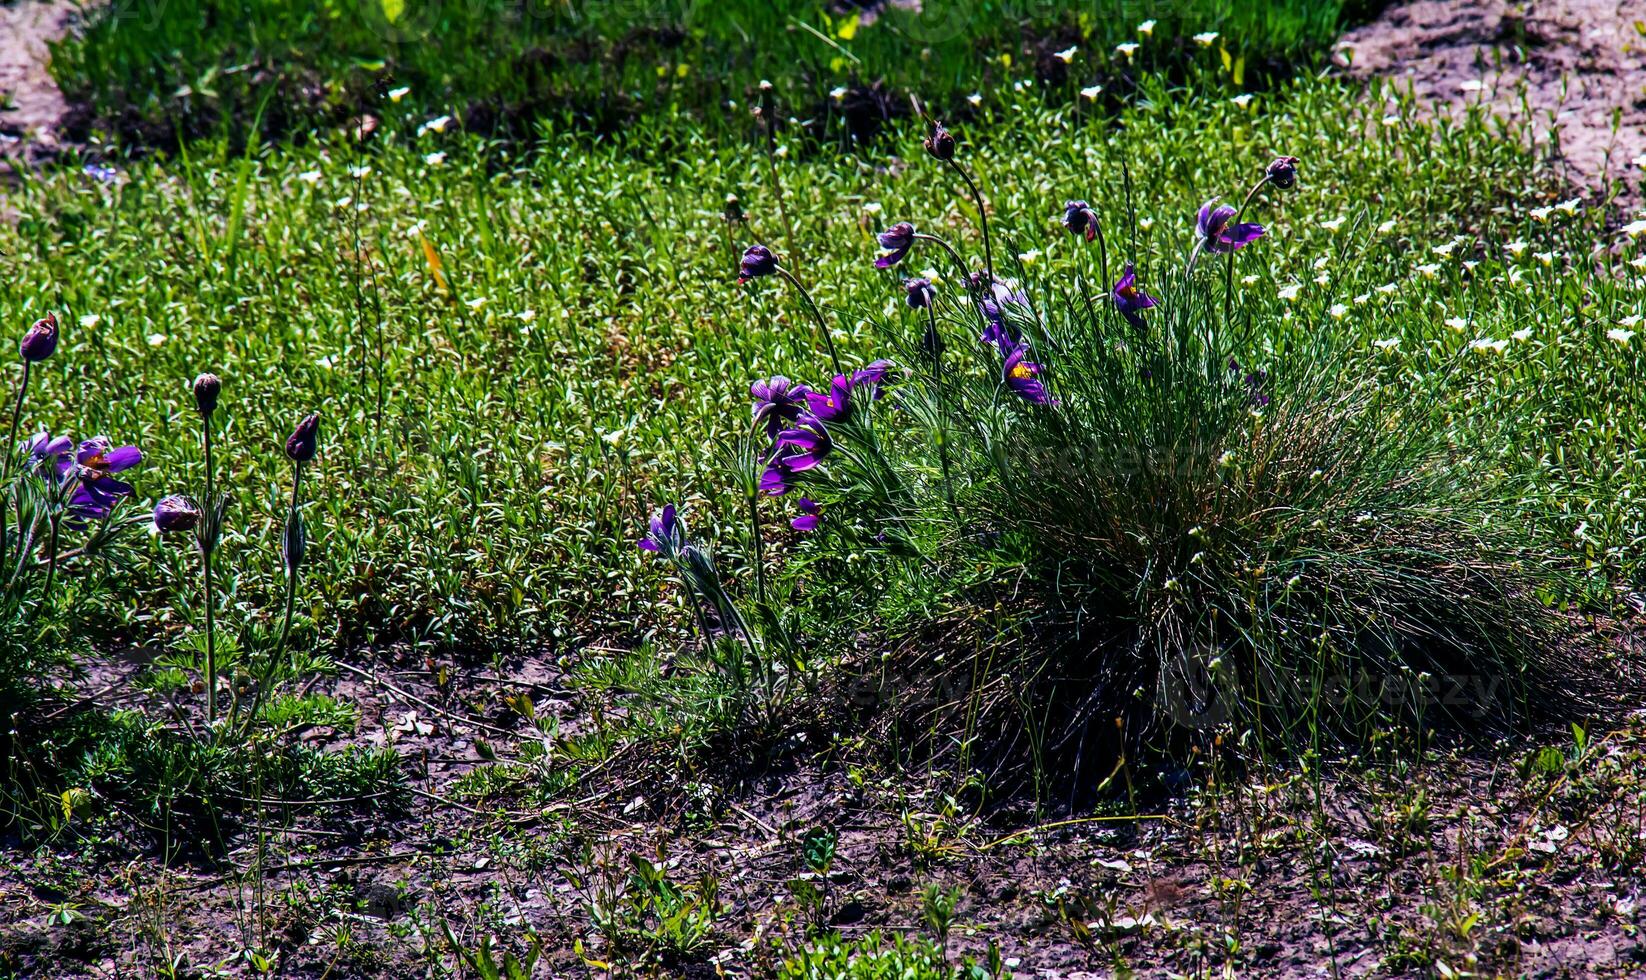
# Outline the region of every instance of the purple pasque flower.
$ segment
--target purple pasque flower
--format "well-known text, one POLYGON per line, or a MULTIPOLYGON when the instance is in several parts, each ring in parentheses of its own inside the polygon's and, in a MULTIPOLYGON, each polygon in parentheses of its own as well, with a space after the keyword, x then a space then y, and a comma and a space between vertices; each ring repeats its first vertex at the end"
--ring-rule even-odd
POLYGON ((938 160, 947 162, 954 158, 956 147, 956 140, 941 122, 935 122, 930 135, 924 141, 924 147, 929 154, 938 160))
POLYGON ((755 424, 764 426, 769 436, 774 440, 780 431, 796 421, 806 406, 806 398, 811 392, 806 385, 792 381, 782 376, 773 376, 751 384, 750 391, 756 402, 753 408, 753 417, 755 424))
POLYGON ((795 474, 787 465, 787 459, 795 454, 795 450, 789 447, 778 446, 762 472, 759 484, 759 492, 766 496, 782 496, 794 487, 795 474))
POLYGON ((827 393, 808 391, 805 396, 809 415, 825 422, 843 422, 849 418, 852 410, 851 397, 853 386, 852 379, 843 375, 836 375, 831 381, 827 393))
POLYGON ((201 511, 194 501, 184 495, 170 495, 163 498, 157 503, 153 513, 153 527, 162 534, 191 531, 195 529, 201 517, 201 511))
POLYGON ((821 521, 822 507, 808 498, 803 497, 797 501, 796 507, 800 511, 800 515, 792 519, 790 523, 793 528, 799 531, 808 533, 816 530, 821 521))
POLYGON ((134 495, 135 491, 131 485, 113 476, 141 463, 142 452, 135 446, 113 447, 109 439, 100 436, 81 443, 74 461, 78 484, 69 502, 70 510, 82 517, 100 519, 106 517, 120 498, 134 495))
POLYGON ((1094 241, 1098 228, 1098 217, 1088 202, 1081 200, 1066 201, 1064 216, 1062 220, 1063 225, 1072 235, 1083 236, 1087 242, 1094 241))
POLYGON ((904 279, 903 285, 906 293, 907 304, 912 308, 923 309, 930 307, 936 301, 936 291, 929 279, 921 277, 904 279))
POLYGON ((1003 369, 1003 379, 1008 388, 1031 403, 1039 405, 1049 404, 1051 399, 1039 377, 1042 369, 1039 364, 1026 360, 1028 349, 1025 345, 1020 345, 1007 356, 1003 369))
POLYGON ((888 268, 895 265, 907 256, 915 242, 916 230, 910 222, 898 222, 886 230, 877 234, 879 245, 888 252, 876 258, 875 264, 876 268, 888 268))
POLYGON ((289 458, 296 462, 307 462, 313 460, 318 450, 319 418, 318 413, 311 413, 300 420, 285 445, 285 451, 289 458))
POLYGON ((739 285, 744 284, 753 279, 773 275, 778 269, 777 259, 770 249, 760 244, 753 244, 746 249, 740 263, 739 285))
POLYGON ((1237 212, 1236 208, 1228 204, 1218 205, 1215 197, 1206 202, 1199 211, 1197 219, 1197 231, 1203 248, 1207 251, 1220 254, 1232 252, 1262 237, 1265 229, 1260 225, 1253 223, 1231 223, 1237 212))
POLYGON ((1279 156, 1269 164, 1265 171, 1265 175, 1269 182, 1279 189, 1289 189, 1296 185, 1297 175, 1298 158, 1290 156, 1279 156))
POLYGON ((1021 343, 1021 332, 1009 322, 1008 308, 1015 307, 1025 310, 1028 306, 1028 297, 1013 281, 996 279, 989 283, 986 273, 978 272, 971 277, 972 289, 985 293, 979 304, 986 323, 981 335, 981 341, 992 344, 1005 356, 1021 343))
POLYGON ((852 373, 850 380, 851 388, 869 387, 871 397, 878 399, 881 394, 879 389, 894 366, 890 360, 884 359, 878 359, 852 373))
POLYGON ((1136 285, 1135 265, 1127 262, 1122 275, 1112 288, 1112 297, 1118 311, 1133 326, 1141 330, 1145 326, 1141 311, 1157 306, 1157 300, 1149 295, 1136 285))
POLYGON ((777 448, 792 451, 782 457, 782 465, 791 473, 801 473, 819 466, 832 450, 832 440, 821 418, 806 413, 800 417, 794 428, 784 430, 778 437, 777 448))
POLYGON ((641 538, 637 544, 640 549, 672 558, 684 548, 687 542, 685 524, 677 515, 677 508, 673 503, 663 506, 660 512, 652 517, 649 524, 649 533, 641 538))
POLYGON ((53 476, 61 478, 71 466, 70 457, 75 445, 69 436, 52 437, 49 433, 41 432, 32 437, 25 445, 36 471, 50 471, 53 476))
POLYGON ((59 335, 59 325, 55 313, 48 313, 46 317, 38 320, 26 331, 20 343, 20 353, 24 360, 31 363, 37 363, 48 359, 57 350, 59 335))

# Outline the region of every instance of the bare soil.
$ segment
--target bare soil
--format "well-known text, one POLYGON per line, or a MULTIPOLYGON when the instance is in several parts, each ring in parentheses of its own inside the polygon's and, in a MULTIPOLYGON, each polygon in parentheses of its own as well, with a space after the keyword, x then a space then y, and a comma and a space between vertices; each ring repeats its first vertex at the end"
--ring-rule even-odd
POLYGON ((49 72, 49 43, 62 37, 78 14, 72 4, 59 0, 11 0, 0 3, 0 159, 19 159, 31 165, 54 157, 59 149, 58 128, 69 108, 49 72))
POLYGON ((1623 180, 1625 198, 1638 203, 1642 166, 1646 166, 1646 18, 1646 0, 1539 0, 1515 4, 1502 0, 1417 0, 1390 6, 1375 21, 1349 31, 1338 44, 1337 60, 1358 77, 1382 76, 1456 111, 1479 102, 1501 117, 1530 123, 1534 137, 1573 184, 1596 189, 1623 180))

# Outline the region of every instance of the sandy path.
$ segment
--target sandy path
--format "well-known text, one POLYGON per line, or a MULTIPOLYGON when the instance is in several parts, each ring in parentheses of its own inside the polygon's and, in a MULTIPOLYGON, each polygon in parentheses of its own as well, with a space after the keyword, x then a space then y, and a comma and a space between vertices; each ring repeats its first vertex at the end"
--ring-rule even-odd
POLYGON ((1573 183, 1599 188, 1606 178, 1628 182, 1628 199, 1638 204, 1642 165, 1633 161, 1646 157, 1646 32, 1646 0, 1539 0, 1512 4, 1497 0, 1417 0, 1392 5, 1374 22, 1346 33, 1339 46, 1339 58, 1357 76, 1384 75, 1428 98, 1450 101, 1455 106, 1480 100, 1505 117, 1524 119, 1529 105, 1536 141, 1548 148, 1558 133, 1558 162, 1573 183))
POLYGON ((59 145, 55 129, 67 108, 62 95, 48 73, 49 52, 46 44, 64 34, 76 13, 74 5, 60 0, 0 0, 0 157, 21 158, 31 163, 52 157, 59 145))

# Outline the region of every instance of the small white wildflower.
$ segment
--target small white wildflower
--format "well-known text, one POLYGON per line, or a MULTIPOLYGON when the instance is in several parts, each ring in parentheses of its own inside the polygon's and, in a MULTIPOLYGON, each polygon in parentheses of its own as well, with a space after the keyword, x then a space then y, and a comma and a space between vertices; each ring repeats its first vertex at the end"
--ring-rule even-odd
POLYGON ((836 101, 842 101, 848 93, 849 90, 844 86, 837 86, 830 91, 831 98, 836 101))
POLYGON ((1346 216, 1340 216, 1333 219, 1320 221, 1319 226, 1334 233, 1340 230, 1346 221, 1346 216))
POLYGON ((1641 323, 1643 318, 1640 314, 1633 314, 1620 318, 1618 322, 1624 327, 1633 328, 1637 326, 1641 323))
POLYGON ((1157 21, 1152 18, 1141 23, 1137 27, 1138 33, 1146 37, 1151 36, 1154 30, 1157 25, 1157 21))
POLYGON ((1508 347, 1508 341, 1488 338, 1479 338, 1471 341, 1469 345, 1470 349, 1483 353, 1488 351, 1500 353, 1508 347))
POLYGON ((1553 252, 1539 252, 1534 254, 1534 257, 1538 263, 1546 267, 1552 266, 1555 256, 1553 252))
POLYGON ((1392 218, 1383 222, 1377 226, 1377 232, 1381 234, 1387 234, 1392 232, 1396 228, 1397 220, 1392 218))
POLYGON ((1441 245, 1432 247, 1431 251, 1435 254, 1445 257, 1449 257, 1456 248, 1456 243, 1448 243, 1441 245))
POLYGON ((1042 253, 1038 249, 1018 254, 1018 258, 1024 265, 1032 265, 1037 263, 1042 253))
POLYGON ((1612 328, 1607 331, 1607 338, 1621 345, 1627 345, 1635 334, 1635 331, 1619 328, 1612 328))
POLYGON ((1369 301, 1371 297, 1370 293, 1362 293, 1355 296, 1352 301, 1355 306, 1364 305, 1369 301))
POLYGON ((369 166, 356 166, 350 168, 349 172, 350 178, 358 180, 363 179, 372 173, 372 168, 369 166))
POLYGON ((1280 299, 1289 302, 1295 302, 1299 297, 1302 288, 1301 284, 1292 284, 1286 286, 1280 287, 1277 293, 1280 299))
POLYGON ((1399 288, 1396 283, 1390 282, 1374 287, 1375 291, 1384 295, 1391 295, 1397 292, 1399 288))
POLYGON ((966 101, 973 106, 980 106, 983 100, 981 93, 975 92, 966 97, 966 101))
POLYGON ((1130 62, 1140 45, 1134 42, 1124 42, 1116 45, 1115 52, 1124 55, 1130 62))
POLYGON ((1152 228, 1156 221, 1151 217, 1146 217, 1139 219, 1139 229, 1146 231, 1152 228))
POLYGON ((1218 32, 1213 31, 1211 32, 1203 32, 1193 36, 1193 40, 1198 44, 1204 47, 1209 47, 1219 36, 1218 32))
POLYGON ((1258 282, 1260 277, 1255 274, 1249 274, 1242 276, 1241 281, 1243 285, 1248 286, 1254 285, 1258 282))
POLYGON ((1072 46, 1068 48, 1054 53, 1052 56, 1067 64, 1072 62, 1078 50, 1078 46, 1072 46))
POLYGON ((1252 93, 1244 93, 1231 98, 1231 101, 1240 108, 1245 109, 1249 107, 1255 97, 1252 93))
POLYGON ((1444 319, 1444 324, 1455 331, 1461 332, 1468 328, 1468 320, 1464 318, 1455 316, 1444 319))
POLYGON ((82 328, 89 329, 95 329, 103 319, 97 314, 86 314, 79 317, 79 323, 82 328))
POLYGON ((391 90, 387 93, 391 102, 396 103, 401 102, 410 91, 410 87, 400 87, 391 90))
POLYGON ((329 370, 333 368, 336 361, 335 355, 325 355, 316 360, 316 365, 322 368, 329 370))
POLYGON ((1581 198, 1573 198, 1557 203, 1554 207, 1568 215, 1575 215, 1582 203, 1581 198))
POLYGON ((439 166, 443 165, 446 159, 446 153, 442 151, 437 151, 425 155, 424 162, 430 166, 439 166))
POLYGON ((516 314, 516 317, 523 323, 531 323, 536 319, 537 315, 535 309, 526 309, 516 314))
POLYGON ((1552 206, 1548 206, 1531 209, 1529 213, 1537 222, 1547 222, 1554 209, 1552 206))
POLYGON ((154 347, 159 347, 166 343, 167 339, 167 335, 160 333, 153 333, 148 335, 146 339, 149 346, 154 347))
POLYGON ((1322 271, 1314 277, 1314 281, 1318 284, 1324 286, 1330 284, 1330 276, 1328 272, 1322 271))
POLYGON ((452 117, 448 115, 443 115, 430 119, 419 126, 418 134, 421 135, 427 132, 444 133, 452 121, 452 117))
POLYGON ((1514 331, 1511 335, 1514 340, 1520 342, 1524 342, 1530 339, 1533 334, 1533 329, 1529 327, 1514 331))
POLYGON ((1313 261, 1313 267, 1318 270, 1323 269, 1329 264, 1330 259, 1330 255, 1322 255, 1313 261))
POLYGON ((1084 98, 1095 101, 1102 90, 1102 86, 1096 84, 1081 89, 1079 94, 1084 98))
POLYGON ((1516 258, 1520 258, 1529 247, 1527 242, 1521 240, 1518 240, 1507 243, 1504 247, 1506 252, 1516 258))
POLYGON ((1629 264, 1633 267, 1639 269, 1646 270, 1646 253, 1630 260, 1629 264))
POLYGON ((1646 234, 1646 220, 1635 220, 1622 226, 1620 230, 1623 234, 1629 237, 1636 237, 1646 234))
POLYGON ((1334 319, 1341 320, 1349 312, 1349 308, 1343 304, 1337 303, 1330 307, 1328 311, 1329 315, 1334 319))
POLYGON ((298 180, 311 186, 316 186, 323 180, 323 176, 321 172, 316 170, 300 173, 297 177, 298 180))
POLYGON ((1397 349, 1402 341, 1399 337, 1380 339, 1373 341, 1373 346, 1385 350, 1390 350, 1397 349))
POLYGON ((474 311, 479 311, 487 302, 487 297, 476 297, 476 298, 465 301, 465 305, 474 311))
POLYGON ((1433 279, 1438 278, 1438 274, 1440 270, 1440 265, 1431 263, 1417 266, 1417 271, 1425 278, 1433 279))

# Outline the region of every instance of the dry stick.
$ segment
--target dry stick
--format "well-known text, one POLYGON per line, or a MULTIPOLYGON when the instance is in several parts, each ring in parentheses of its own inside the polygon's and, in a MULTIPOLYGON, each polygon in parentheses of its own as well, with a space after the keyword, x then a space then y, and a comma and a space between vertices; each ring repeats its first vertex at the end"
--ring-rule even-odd
POLYGON ((512 737, 517 733, 481 722, 465 718, 438 707, 384 680, 377 675, 342 661, 335 661, 338 667, 378 684, 393 694, 429 710, 452 721, 507 737, 512 737))

